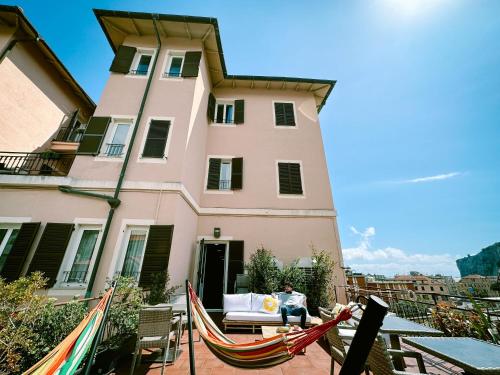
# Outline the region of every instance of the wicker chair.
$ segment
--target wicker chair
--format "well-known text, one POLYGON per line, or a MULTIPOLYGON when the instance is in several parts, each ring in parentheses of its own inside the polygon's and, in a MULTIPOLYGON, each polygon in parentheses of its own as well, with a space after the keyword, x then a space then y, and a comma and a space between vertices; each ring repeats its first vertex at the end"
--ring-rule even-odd
MULTIPOLYGON (((341 365, 343 364, 349 347, 344 341, 347 340, 351 341, 352 337, 351 336, 345 337, 341 335, 339 330, 339 326, 334 326, 326 334, 326 336, 330 347, 331 359, 331 365, 330 374, 333 375, 334 372, 335 362, 337 362, 341 365)), ((330 311, 326 309, 319 307, 320 316, 323 322, 331 321, 333 318, 330 311)), ((340 326, 343 329, 350 329, 354 330, 356 328, 345 326, 340 326)), ((365 368, 365 373, 368 374, 368 372, 365 368)))
POLYGON ((421 354, 417 352, 413 352, 388 349, 382 336, 378 335, 378 336, 373 345, 368 356, 367 362, 368 362, 370 371, 375 375, 412 375, 427 374, 421 354), (420 373, 412 373, 395 370, 393 362, 393 359, 398 356, 403 357, 411 357, 416 358, 420 373))
POLYGON ((161 373, 163 375, 164 368, 170 347, 170 343, 175 333, 172 329, 172 321, 173 315, 171 306, 166 308, 145 308, 139 312, 139 321, 137 341, 131 368, 131 374, 134 373, 137 357, 140 364, 142 349, 163 349, 164 351, 161 373))

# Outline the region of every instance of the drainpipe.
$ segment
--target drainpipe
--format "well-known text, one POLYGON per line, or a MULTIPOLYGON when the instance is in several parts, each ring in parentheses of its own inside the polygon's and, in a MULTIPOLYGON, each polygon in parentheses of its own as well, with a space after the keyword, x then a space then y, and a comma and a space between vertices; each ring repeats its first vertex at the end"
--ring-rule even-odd
MULTIPOLYGON (((112 198, 117 200, 123 183, 128 164, 140 122, 142 118, 143 112, 147 99, 149 91, 154 74, 161 48, 161 41, 157 27, 156 20, 159 18, 157 14, 153 14, 153 24, 157 41, 158 47, 151 70, 141 102, 140 107, 131 137, 129 146, 127 150, 116 187, 112 198)), ((116 207, 111 206, 110 210, 109 210, 102 237, 97 253, 95 263, 88 284, 85 296, 87 299, 91 295, 93 287, 102 255, 106 242, 116 207)))

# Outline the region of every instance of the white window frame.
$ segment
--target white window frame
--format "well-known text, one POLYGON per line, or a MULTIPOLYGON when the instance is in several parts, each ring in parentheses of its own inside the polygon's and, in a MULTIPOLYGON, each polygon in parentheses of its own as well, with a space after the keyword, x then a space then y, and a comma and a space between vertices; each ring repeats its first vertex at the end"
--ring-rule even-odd
POLYGON ((11 222, 0 222, 0 229, 7 229, 7 232, 3 239, 0 243, 0 256, 2 255, 9 240, 12 234, 12 231, 21 228, 21 223, 11 222))
POLYGON ((130 144, 130 141, 132 133, 132 129, 134 125, 136 120, 136 116, 120 115, 111 115, 111 121, 109 125, 100 148, 98 156, 94 157, 96 161, 101 161, 122 162, 130 144), (121 156, 106 156, 107 143, 111 143, 117 128, 117 124, 123 124, 125 123, 130 124, 129 130, 126 138, 124 148, 121 156))
POLYGON ((296 103, 295 101, 285 100, 273 100, 272 103, 273 123, 275 129, 298 129, 299 127, 296 109, 296 103), (293 106, 295 125, 294 126, 290 125, 278 125, 276 124, 276 120, 275 103, 291 103, 293 106))
POLYGON ((234 123, 235 111, 235 103, 236 99, 231 99, 217 98, 216 101, 214 111, 214 118, 210 120, 212 120, 211 124, 212 126, 225 127, 236 127, 236 124, 234 123), (226 106, 228 105, 232 105, 233 107, 233 117, 232 122, 228 123, 225 122, 226 118, 226 106), (222 123, 218 123, 216 122, 217 114, 217 106, 219 105, 224 105, 223 121, 222 123))
MULTIPOLYGON (((232 159, 236 156, 222 155, 208 155, 207 157, 205 174, 204 187, 204 193, 207 194, 234 194, 234 191, 230 189, 226 190, 217 190, 207 189, 208 178, 209 168, 210 159, 221 159, 222 161, 226 160, 230 160, 231 162, 231 173, 232 171, 232 159)), ((219 179, 219 184, 220 182, 220 177, 219 179)))
POLYGON ((151 72, 152 66, 153 65, 155 56, 157 51, 153 48, 137 48, 137 50, 131 65, 130 70, 126 77, 131 78, 137 78, 139 79, 144 78, 148 78, 151 72), (151 56, 150 65, 149 63, 147 74, 143 75, 131 74, 130 71, 135 70, 137 70, 140 59, 142 55, 146 55, 151 56))
POLYGON ((151 116, 147 118, 147 121, 142 138, 141 144, 140 151, 137 158, 137 163, 149 163, 164 164, 167 162, 170 145, 173 133, 175 117, 167 117, 151 116), (170 121, 170 125, 168 130, 167 139, 164 151, 164 158, 159 158, 143 157, 142 154, 144 150, 145 145, 150 126, 152 120, 159 120, 170 121))
POLYGON ((306 199, 305 178, 305 174, 303 166, 302 160, 275 160, 276 186, 276 193, 278 198, 291 199, 306 199), (302 190, 302 194, 280 194, 279 167, 279 163, 296 163, 300 165, 300 170, 302 190))
POLYGON ((181 73, 184 66, 185 60, 185 53, 188 51, 182 50, 168 50, 165 57, 160 75, 160 80, 183 80, 183 77, 181 76, 176 77, 172 76, 172 77, 166 75, 170 69, 173 57, 182 57, 183 60, 181 66, 181 73))
POLYGON ((99 248, 103 233, 103 227, 105 223, 105 219, 81 218, 75 218, 74 222, 75 228, 72 234, 65 254, 57 275, 57 283, 54 288, 79 289, 85 289, 88 284, 88 281, 95 265, 98 249, 99 248), (81 239, 85 230, 99 230, 99 232, 89 265, 86 277, 84 282, 64 282, 64 273, 72 268, 81 239))

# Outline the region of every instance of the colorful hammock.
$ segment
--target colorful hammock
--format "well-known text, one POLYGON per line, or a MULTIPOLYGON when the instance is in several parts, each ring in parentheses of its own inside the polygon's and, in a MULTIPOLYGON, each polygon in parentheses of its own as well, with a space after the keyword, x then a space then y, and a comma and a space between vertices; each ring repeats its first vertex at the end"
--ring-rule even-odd
POLYGON ((41 360, 25 372, 24 375, 33 374, 33 375, 44 374, 48 375, 57 374, 59 375, 74 374, 90 348, 102 322, 104 311, 112 294, 113 288, 110 288, 101 299, 98 304, 66 338, 41 360))
POLYGON ((317 326, 302 331, 279 334, 270 338, 254 342, 238 344, 223 334, 207 313, 198 297, 192 288, 190 284, 187 285, 191 303, 191 308, 193 320, 201 336, 210 350, 220 359, 224 362, 236 367, 247 368, 260 368, 274 366, 284 362, 293 358, 295 354, 301 352, 304 348, 317 340, 322 336, 330 329, 341 321, 349 320, 352 317, 350 309, 345 309, 340 312, 335 319, 317 326))

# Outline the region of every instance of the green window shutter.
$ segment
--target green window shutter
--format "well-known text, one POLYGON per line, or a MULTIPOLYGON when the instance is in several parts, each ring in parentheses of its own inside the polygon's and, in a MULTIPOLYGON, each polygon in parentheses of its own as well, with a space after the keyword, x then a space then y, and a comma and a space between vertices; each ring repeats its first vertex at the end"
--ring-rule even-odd
POLYGON ((221 167, 221 159, 210 158, 209 162, 209 166, 207 184, 207 190, 219 190, 220 171, 221 167))
POLYGON ((275 113, 275 124, 278 126, 295 126, 294 107, 293 103, 279 103, 274 103, 275 113))
POLYGON ((235 100, 235 108, 234 123, 237 124, 243 124, 244 122, 244 100, 235 100))
POLYGON ((77 153, 80 154, 87 154, 94 155, 98 154, 101 147, 102 143, 110 122, 111 122, 111 117, 91 117, 88 123, 84 134, 81 139, 77 153))
POLYGON ((169 130, 170 125, 170 121, 156 120, 151 120, 142 156, 144 157, 157 158, 163 158, 169 130))
POLYGON ((22 269, 37 233, 40 226, 39 222, 31 223, 23 223, 13 244, 11 251, 6 260, 0 276, 9 282, 19 278, 21 274, 22 269))
POLYGON ((207 111, 207 115, 209 122, 213 122, 214 120, 215 112, 216 100, 213 94, 211 93, 209 93, 207 111))
POLYGON ((229 244, 228 270, 227 289, 227 294, 235 294, 235 290, 236 274, 244 274, 244 241, 230 241, 229 244))
POLYGON ((139 282, 140 287, 151 287, 154 274, 163 272, 168 270, 169 261, 174 225, 151 225, 149 231, 148 238, 146 244, 139 282))
POLYGON ((109 70, 113 72, 120 73, 128 74, 130 70, 130 67, 135 56, 137 50, 135 47, 120 45, 116 53, 110 68, 109 70))
POLYGON ((303 193, 301 180, 300 165, 299 163, 278 163, 279 186, 279 190, 280 194, 301 194, 303 193))
POLYGON ((48 278, 47 288, 52 287, 56 282, 57 275, 74 228, 74 224, 60 223, 47 223, 37 247, 36 251, 30 264, 27 274, 37 271, 43 272, 45 277, 48 278))
POLYGON ((182 77, 196 77, 198 76, 200 60, 201 60, 201 51, 190 51, 185 53, 184 62, 184 63, 181 74, 182 77))
POLYGON ((244 158, 240 157, 238 158, 234 158, 232 159, 231 168, 231 189, 233 190, 242 189, 243 169, 243 159, 244 158))
POLYGON ((290 182, 290 186, 291 194, 303 194, 301 178, 300 165, 299 163, 289 163, 290 182))

